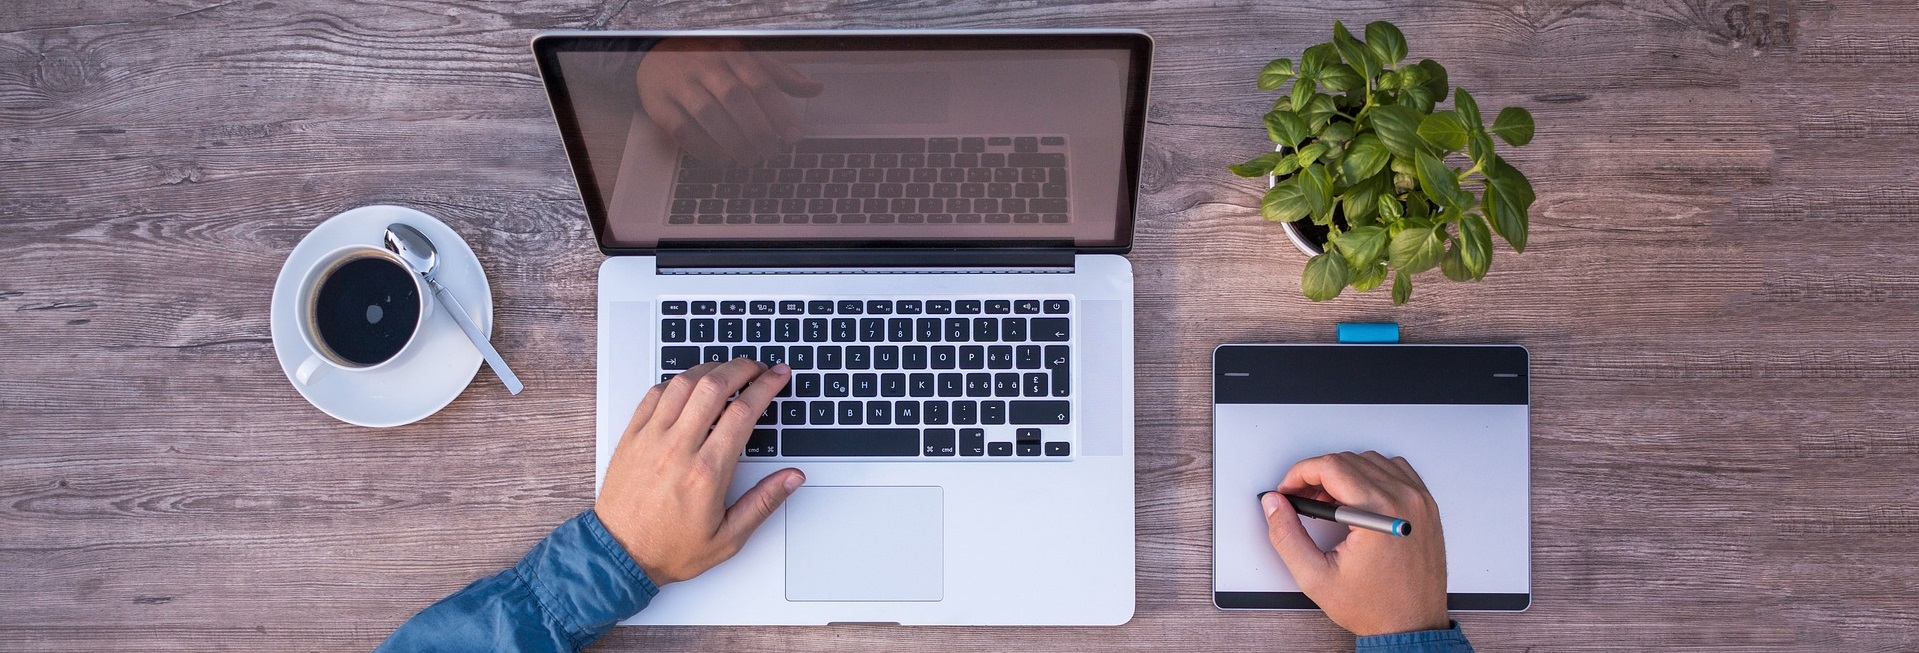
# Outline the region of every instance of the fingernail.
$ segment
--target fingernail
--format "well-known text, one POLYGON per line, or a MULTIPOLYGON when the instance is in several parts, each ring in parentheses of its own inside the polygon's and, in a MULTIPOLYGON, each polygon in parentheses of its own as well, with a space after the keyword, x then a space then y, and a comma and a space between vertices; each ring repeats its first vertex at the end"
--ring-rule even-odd
POLYGON ((792 370, 789 365, 785 363, 780 363, 775 365, 772 369, 774 373, 783 375, 788 373, 792 370))
POLYGON ((1276 492, 1269 491, 1260 495, 1259 500, 1266 516, 1270 517, 1278 510, 1280 502, 1280 498, 1276 492))
POLYGON ((783 483, 785 490, 790 493, 798 488, 804 481, 804 477, 803 473, 795 472, 787 476, 783 483))

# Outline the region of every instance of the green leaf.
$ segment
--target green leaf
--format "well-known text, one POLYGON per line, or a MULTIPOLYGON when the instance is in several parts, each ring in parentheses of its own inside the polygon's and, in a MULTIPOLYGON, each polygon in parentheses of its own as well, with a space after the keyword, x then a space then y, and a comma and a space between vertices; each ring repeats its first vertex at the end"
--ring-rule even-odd
POLYGON ((1343 93, 1347 91, 1364 88, 1367 79, 1358 71, 1345 63, 1336 63, 1328 66, 1319 72, 1317 80, 1331 91, 1343 93))
POLYGON ((1534 135, 1534 122, 1529 112, 1522 107, 1506 107, 1498 114, 1490 131, 1500 136, 1502 140, 1515 147, 1527 145, 1534 135))
POLYGON ((1404 305, 1409 299, 1412 291, 1410 274, 1402 270, 1393 275, 1395 277, 1391 293, 1392 301, 1394 305, 1404 305))
POLYGON ((1389 247, 1389 261, 1402 274, 1414 274, 1430 269, 1435 266, 1444 250, 1445 238, 1437 228, 1412 228, 1403 230, 1391 240, 1389 247))
POLYGON ((1413 86, 1406 89, 1399 94, 1396 100, 1396 105, 1410 108, 1422 115, 1429 113, 1433 110, 1436 103, 1436 97, 1426 86, 1413 86))
POLYGON ((1346 180, 1361 180, 1371 178, 1386 166, 1390 158, 1390 154, 1378 135, 1371 133, 1365 133, 1353 138, 1341 163, 1341 172, 1346 180))
POLYGON ((1328 95, 1318 94, 1313 97, 1299 113, 1301 117, 1307 121, 1309 128, 1315 131, 1329 123, 1336 112, 1333 99, 1328 95))
POLYGON ((1523 252, 1528 240, 1529 223, 1528 212, 1535 199, 1534 191, 1526 177, 1503 159, 1497 159, 1494 165, 1483 170, 1486 175, 1486 183, 1483 206, 1492 223, 1492 228, 1518 252, 1523 252))
POLYGON ((1387 194, 1383 194, 1378 197, 1376 214, 1381 222, 1397 222, 1404 214, 1404 202, 1395 196, 1387 194))
POLYGON ((1485 220, 1479 214, 1468 214, 1460 221, 1458 241, 1456 246, 1463 264, 1473 280, 1482 279, 1488 271, 1493 253, 1491 235, 1485 220))
POLYGON ((1476 131, 1483 129, 1483 125, 1477 103, 1464 88, 1454 90, 1454 107, 1466 127, 1471 130, 1476 131))
POLYGON ((1306 121, 1296 114, 1290 111, 1276 111, 1267 112, 1264 118, 1269 137, 1273 142, 1290 147, 1296 147, 1311 134, 1306 121))
POLYGON ((1341 256, 1330 253, 1322 253, 1309 260, 1303 272, 1302 289, 1305 295, 1312 301, 1325 301, 1337 297, 1350 280, 1350 274, 1345 260, 1341 256))
POLYGON ((1395 71, 1387 71, 1382 73, 1378 79, 1377 84, 1378 89, 1383 90, 1392 90, 1398 88, 1402 80, 1401 75, 1395 71))
POLYGON ((1308 165, 1303 167, 1297 179, 1302 195, 1317 223, 1323 219, 1329 223, 1332 206, 1332 195, 1333 185, 1328 171, 1321 165, 1308 165))
POLYGON ((1384 254, 1389 241, 1385 228, 1377 226, 1364 226, 1355 228, 1340 234, 1333 244, 1346 259, 1350 268, 1357 269, 1365 267, 1377 262, 1384 254))
POLYGON ((1451 90, 1446 69, 1440 64, 1430 59, 1424 59, 1416 65, 1423 70, 1427 77, 1422 86, 1430 91, 1430 96, 1434 101, 1446 97, 1451 90))
POLYGON ((1405 218, 1424 221, 1430 216, 1431 203, 1429 199, 1421 193, 1416 191, 1408 194, 1405 203, 1405 218))
POLYGON ((1289 155, 1278 152, 1268 152, 1244 163, 1230 166, 1231 171, 1238 176, 1251 178, 1266 176, 1273 173, 1274 166, 1283 158, 1290 158, 1289 155))
POLYGON ((1261 211, 1262 218, 1270 222, 1291 222, 1299 220, 1312 212, 1312 206, 1306 198, 1297 178, 1279 183, 1269 189, 1262 200, 1261 211))
POLYGON ((1338 62, 1338 55, 1332 43, 1322 43, 1310 47, 1305 50, 1302 56, 1300 76, 1305 77, 1316 77, 1319 72, 1329 65, 1338 62))
POLYGON ((1277 89, 1297 74, 1290 59, 1281 58, 1271 62, 1262 69, 1257 78, 1257 85, 1259 89, 1269 91, 1277 89))
POLYGON ((1351 270, 1351 285, 1357 291, 1369 291, 1377 287, 1384 281, 1388 270, 1386 265, 1382 261, 1351 270))
POLYGON ((1334 46, 1342 58, 1355 69, 1364 73, 1367 79, 1377 77, 1382 66, 1365 43, 1354 37, 1340 22, 1336 21, 1334 28, 1334 46))
POLYGON ((1426 116, 1422 121, 1417 130, 1419 136, 1439 150, 1447 152, 1459 151, 1465 147, 1469 133, 1459 114, 1455 111, 1442 111, 1426 116))
POLYGON ((1468 152, 1471 159, 1483 169, 1490 166, 1494 155, 1494 145, 1490 136, 1485 131, 1474 131, 1468 139, 1468 152))
POLYGON ((1327 152, 1329 146, 1325 143, 1321 142, 1316 142, 1300 148, 1297 154, 1297 160, 1301 166, 1309 166, 1316 162, 1319 158, 1327 152))
POLYGON ((1295 80, 1289 95, 1294 107, 1305 107, 1317 95, 1314 81, 1306 77, 1302 77, 1295 80))
POLYGON ((1389 65, 1402 61, 1407 56, 1407 44, 1403 35, 1397 27, 1387 21, 1377 21, 1366 25, 1364 32, 1367 44, 1380 61, 1389 65))
POLYGON ((1460 196, 1466 194, 1460 189, 1458 177, 1440 158, 1428 152, 1422 151, 1416 154, 1417 174, 1422 190, 1441 205, 1449 208, 1462 209, 1467 200, 1463 202, 1460 196))
POLYGON ((1370 115, 1372 126, 1389 152, 1396 157, 1412 157, 1415 152, 1423 149, 1423 143, 1419 137, 1418 132, 1421 122, 1421 114, 1411 108, 1400 106, 1375 106, 1370 115))
POLYGON ((1350 227, 1356 227, 1377 222, 1373 218, 1377 210, 1378 198, 1391 192, 1391 181, 1389 175, 1377 175, 1347 187, 1342 197, 1341 210, 1350 227))
POLYGON ((1473 279, 1471 271, 1467 268, 1461 256, 1459 243, 1455 242, 1441 257, 1439 266, 1444 276, 1452 281, 1469 281, 1473 279))
POLYGON ((1317 137, 1323 141, 1341 143, 1353 140, 1354 136, 1354 130, 1351 122, 1338 121, 1329 123, 1326 127, 1318 131, 1317 137))
POLYGON ((1271 173, 1274 177, 1281 177, 1292 174, 1298 170, 1300 166, 1296 156, 1292 154, 1280 154, 1281 158, 1275 165, 1271 173))

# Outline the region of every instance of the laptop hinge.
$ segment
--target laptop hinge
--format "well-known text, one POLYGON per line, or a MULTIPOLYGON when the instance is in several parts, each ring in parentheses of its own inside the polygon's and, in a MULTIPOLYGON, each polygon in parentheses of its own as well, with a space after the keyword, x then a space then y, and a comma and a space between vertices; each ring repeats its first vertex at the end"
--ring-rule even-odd
POLYGON ((967 274, 990 273, 1071 273, 1075 264, 1075 253, 1072 249, 997 248, 988 249, 661 249, 656 254, 656 265, 662 274, 745 274, 944 273, 967 274))

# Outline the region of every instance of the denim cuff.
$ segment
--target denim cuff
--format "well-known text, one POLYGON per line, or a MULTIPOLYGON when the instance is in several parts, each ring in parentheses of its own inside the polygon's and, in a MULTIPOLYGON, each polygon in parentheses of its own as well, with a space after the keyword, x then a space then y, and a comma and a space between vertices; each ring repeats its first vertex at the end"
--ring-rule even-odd
POLYGON ((578 648, 598 638, 618 622, 644 609, 660 590, 608 531, 592 509, 588 509, 558 527, 516 564, 513 570, 531 589, 540 606, 578 648))
POLYGON ((1450 621, 1447 630, 1433 630, 1360 637, 1355 640, 1355 653, 1472 653, 1473 649, 1463 633, 1457 621, 1450 621))

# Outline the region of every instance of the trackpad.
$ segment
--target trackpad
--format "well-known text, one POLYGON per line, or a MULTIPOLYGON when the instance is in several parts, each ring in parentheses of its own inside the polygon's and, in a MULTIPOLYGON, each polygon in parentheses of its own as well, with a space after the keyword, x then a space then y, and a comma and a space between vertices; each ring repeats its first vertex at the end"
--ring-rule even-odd
POLYGON ((943 490, 937 487, 806 487, 800 489, 785 502, 786 554, 786 598, 790 601, 940 601, 943 596, 943 490))

